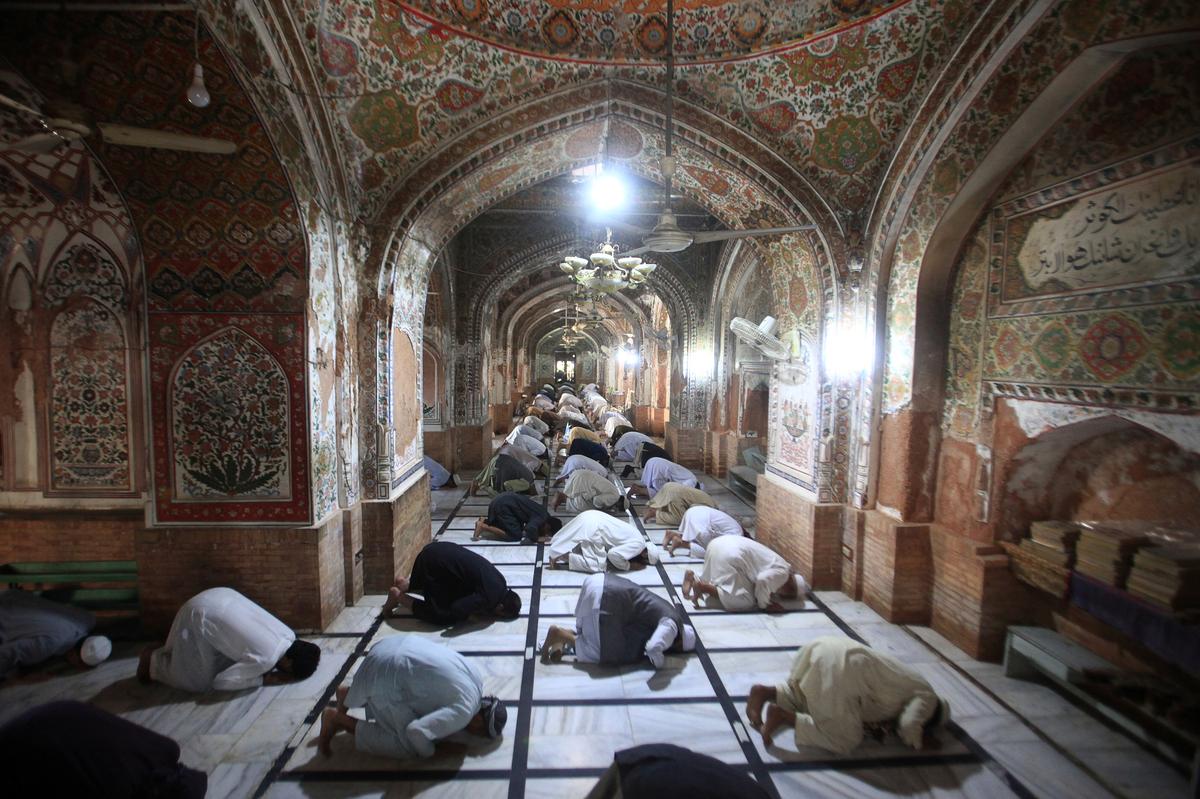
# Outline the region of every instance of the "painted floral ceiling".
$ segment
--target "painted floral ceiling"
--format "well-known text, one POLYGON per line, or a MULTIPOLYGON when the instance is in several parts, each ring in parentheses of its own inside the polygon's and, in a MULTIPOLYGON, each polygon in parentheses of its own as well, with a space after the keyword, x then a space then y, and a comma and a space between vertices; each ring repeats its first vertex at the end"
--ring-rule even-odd
MULTIPOLYGON (((569 58, 629 63, 661 60, 667 51, 667 0, 435 0, 418 0, 401 5, 452 30, 510 49, 569 58)), ((835 29, 870 13, 879 5, 868 0, 789 0, 785 3, 756 0, 679 0, 675 4, 675 57, 684 61, 719 59, 782 46, 835 29)))
MULTIPOLYGON (((305 0, 290 5, 319 81, 322 101, 337 122, 339 144, 362 216, 377 219, 397 213, 394 196, 420 190, 404 181, 423 172, 438 173, 516 132, 569 113, 627 99, 654 114, 662 111, 665 68, 646 27, 663 15, 663 0, 545 0, 426 0, 409 4, 386 0, 305 0)), ((794 2, 679 0, 677 34, 682 61, 676 71, 677 120, 723 140, 734 129, 777 153, 848 221, 862 220, 897 142, 946 59, 983 5, 965 0, 905 0, 880 7, 850 0, 805 0, 794 2), (742 41, 748 25, 758 33, 742 41)), ((268 71, 272 68, 246 54, 244 63, 268 71)))
MULTIPOLYGON (((412 204, 457 193, 456 208, 484 207, 537 181, 601 157, 601 122, 611 115, 609 152, 645 178, 659 180, 665 82, 661 50, 650 30, 664 14, 664 0, 291 0, 271 5, 275 16, 254 23, 238 0, 202 0, 202 59, 216 60, 213 35, 249 90, 295 183, 309 183, 307 172, 336 171, 344 206, 352 216, 388 228, 412 213, 412 204), (539 151, 518 156, 505 142, 547 140, 565 141, 554 164, 524 164, 539 151), (311 136, 320 134, 327 147, 307 167, 293 156, 311 136), (503 174, 496 170, 509 154, 517 158, 503 174), (556 28, 567 19, 574 34, 556 28), (484 174, 487 184, 464 178, 484 174)), ((676 128, 681 190, 727 224, 789 224, 808 221, 799 207, 832 211, 842 225, 862 229, 894 150, 953 50, 986 4, 962 0, 901 0, 881 5, 860 0, 677 0, 676 128), (754 167, 799 198, 790 211, 741 179, 754 167)), ((13 29, 38 52, 61 50, 65 25, 85 79, 104 77, 103 52, 112 42, 97 14, 12 13, 13 29)), ((181 11, 154 22, 185 42, 194 17, 181 11)), ((175 130, 193 132, 182 116, 175 130)))

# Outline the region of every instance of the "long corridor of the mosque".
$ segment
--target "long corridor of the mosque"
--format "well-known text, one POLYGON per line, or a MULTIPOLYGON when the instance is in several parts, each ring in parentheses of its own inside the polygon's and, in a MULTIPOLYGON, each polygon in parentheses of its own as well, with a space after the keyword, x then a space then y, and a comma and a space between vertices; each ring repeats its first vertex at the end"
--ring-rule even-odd
MULTIPOLYGON (((1193 0, 587 0, 213 0, 46 3, 0 2, 0 691, 0 750, 48 708, 131 720, 207 778, 207 796, 600 796, 618 752, 665 742, 717 759, 773 796, 1179 797, 1200 791, 1200 58, 1200 6, 1193 0), (352 731, 362 716, 337 690, 403 652, 397 641, 425 642, 482 684, 479 717, 438 743, 433 757, 385 757, 352 731), (228 587, 262 628, 256 688, 188 693, 143 649, 183 635, 194 600, 228 587), (520 598, 517 618, 487 607, 448 627, 408 609, 422 590, 401 591, 423 552, 455 552, 520 598), (635 656, 612 662, 620 590, 641 616, 620 629, 635 656), (279 644, 291 633, 321 647, 315 674, 280 685, 312 650, 279 644), (508 708, 502 735, 477 735, 497 718, 489 695, 508 708), (519 516, 533 541, 494 540, 519 516), (835 669, 824 664, 851 641, 865 645, 835 669), (701 549, 663 547, 674 530, 701 549)), ((679 772, 720 775, 697 760, 679 772)))

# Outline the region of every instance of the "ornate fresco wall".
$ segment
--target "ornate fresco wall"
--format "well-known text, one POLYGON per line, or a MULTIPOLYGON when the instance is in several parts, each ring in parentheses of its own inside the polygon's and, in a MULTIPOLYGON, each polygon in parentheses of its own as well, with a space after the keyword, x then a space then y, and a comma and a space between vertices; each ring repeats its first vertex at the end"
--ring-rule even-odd
POLYGON ((1133 56, 1021 162, 1000 193, 1001 199, 978 225, 958 263, 951 320, 943 429, 949 436, 974 442, 982 440, 978 428, 980 407, 996 396, 1118 408, 1155 410, 1194 409, 1200 401, 1195 385, 1200 372, 1195 343, 1200 340, 1200 111, 1193 75, 1200 66, 1192 45, 1156 49, 1133 56))
MULTIPOLYGON (((240 146, 233 156, 215 156, 100 144, 98 153, 128 202, 145 262, 155 517, 159 523, 247 522, 307 522, 312 520, 305 308, 308 268, 305 235, 289 183, 251 104, 209 36, 200 37, 201 56, 213 102, 206 110, 196 109, 182 101, 193 63, 191 16, 167 14, 69 15, 55 19, 55 27, 69 24, 89 90, 77 98, 96 119, 231 138, 240 146)), ((5 40, 22 44, 6 48, 25 75, 46 94, 73 95, 54 59, 41 58, 46 49, 29 43, 60 41, 63 30, 48 30, 38 15, 16 13, 6 18, 5 40)))
MULTIPOLYGON (((80 142, 38 156, 6 149, 0 156, 0 337, 5 355, 0 363, 0 491, 38 491, 41 497, 136 497, 144 487, 142 407, 140 254, 129 212, 107 173, 80 142)), ((45 100, 14 72, 0 72, 0 91, 35 107, 45 100)), ((30 133, 26 121, 6 113, 0 117, 0 141, 11 142, 30 133)))
MULTIPOLYGON (((1054 5, 1017 41, 977 97, 967 97, 971 101, 939 149, 935 167, 921 161, 922 149, 931 147, 954 106, 967 92, 968 82, 1005 42, 999 34, 981 44, 955 84, 946 86, 941 107, 930 106, 929 126, 900 172, 889 177, 890 207, 883 208, 871 258, 876 265, 885 258, 880 248, 895 234, 895 251, 887 254, 890 265, 887 290, 887 353, 883 405, 889 411, 905 407, 911 399, 917 283, 926 246, 951 201, 997 140, 1067 64, 1086 48, 1109 41, 1186 28, 1197 16, 1195 5, 1184 0, 1147 5, 1122 2, 1098 4, 1084 0, 1068 0, 1054 5), (928 171, 918 175, 913 172, 924 167, 928 171), (900 207, 909 197, 911 207, 900 207)), ((1025 0, 1004 7, 1005 21, 997 23, 1002 33, 1021 31, 1020 22, 1036 3, 1025 0)))

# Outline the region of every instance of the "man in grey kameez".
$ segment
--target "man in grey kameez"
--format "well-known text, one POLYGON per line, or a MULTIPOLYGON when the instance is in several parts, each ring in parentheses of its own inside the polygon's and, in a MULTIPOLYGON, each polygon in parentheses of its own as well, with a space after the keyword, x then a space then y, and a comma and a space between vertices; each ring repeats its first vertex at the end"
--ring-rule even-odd
POLYGON ((573 631, 553 624, 541 649, 541 658, 544 663, 560 660, 564 652, 573 652, 577 662, 610 665, 633 665, 647 657, 656 669, 664 667, 666 654, 691 651, 695 649, 696 633, 675 605, 632 581, 613 574, 592 574, 584 580, 576 607, 576 625, 573 631))
POLYGON ((331 740, 340 732, 351 733, 356 749, 371 754, 400 759, 427 758, 434 754, 436 742, 462 730, 491 738, 499 737, 505 725, 508 711, 495 696, 484 696, 480 676, 464 657, 449 648, 414 634, 384 638, 370 649, 351 685, 337 688, 337 707, 323 710, 318 744, 323 755, 331 756, 331 740), (347 714, 351 708, 365 708, 367 719, 361 720, 347 714))

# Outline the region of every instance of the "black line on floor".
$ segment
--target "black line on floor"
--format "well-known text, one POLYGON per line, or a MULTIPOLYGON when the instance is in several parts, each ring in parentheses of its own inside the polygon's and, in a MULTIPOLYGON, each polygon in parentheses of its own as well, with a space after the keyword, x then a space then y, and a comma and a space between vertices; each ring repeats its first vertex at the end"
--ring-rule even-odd
MULTIPOLYGON (((727 720, 739 743, 751 774, 770 796, 779 799, 780 795, 742 721, 740 713, 732 702, 698 632, 694 653, 699 660, 711 685, 715 696, 726 716, 727 720), (736 733, 740 727, 746 734, 745 738, 736 733)), ((693 621, 661 561, 654 565, 667 589, 668 595, 689 625, 693 621)), ((638 529, 650 540, 635 507, 630 503, 629 513, 638 529)))
MULTIPOLYGON (((302 728, 310 726, 318 719, 337 689, 345 679, 355 661, 364 654, 369 643, 383 622, 383 617, 378 617, 362 637, 354 650, 322 693, 305 719, 302 728)), ((285 747, 266 774, 253 795, 254 799, 258 799, 264 795, 272 783, 279 779, 287 762, 296 751, 296 747, 290 745, 285 747)))
MULTIPOLYGON (((279 780, 291 782, 442 782, 453 780, 474 781, 510 781, 513 777, 513 771, 502 769, 473 769, 469 770, 437 769, 415 770, 358 770, 336 771, 295 771, 282 774, 279 780)), ((524 775, 530 779, 598 778, 607 770, 606 766, 590 768, 544 768, 526 769, 524 775)))
POLYGON ((673 697, 647 696, 634 698, 620 697, 607 698, 547 699, 533 699, 531 704, 535 707, 591 707, 684 704, 716 704, 720 701, 716 696, 686 697, 688 696, 673 697))
MULTIPOLYGON (((904 625, 897 625, 926 648, 935 654, 952 669, 1001 707, 1010 713, 1029 729, 1041 740, 1115 796, 1122 797, 1127 796, 1107 780, 1045 733, 1009 703, 920 636, 904 625)), ((978 752, 981 759, 1011 788, 1023 798, 1032 797, 1032 793, 1003 766, 999 763, 957 723, 953 721, 946 725, 948 731, 970 749, 978 752)))
POLYGON ((448 528, 450 521, 455 518, 462 507, 468 498, 470 489, 469 485, 464 491, 462 496, 454 507, 450 512, 433 538, 439 538, 448 528))
MULTIPOLYGON (((961 727, 951 720, 945 727, 947 731, 962 743, 982 765, 991 771, 1022 799, 1034 799, 1034 794, 993 757, 961 727)), ((823 608, 826 613, 842 631, 855 640, 868 646, 871 645, 814 593, 810 592, 809 597, 817 606, 823 608)), ((929 644, 901 625, 896 625, 903 629, 948 663, 955 665, 929 644)), ((1108 787, 1106 782, 1100 781, 1103 786, 1108 787)))
MULTIPOLYGON (((538 608, 540 599, 542 568, 535 567, 529 610, 529 622, 527 627, 525 656, 533 651, 533 656, 526 658, 523 665, 520 698, 518 703, 512 760, 512 771, 509 777, 509 790, 508 795, 510 799, 523 799, 527 777, 534 682, 536 671, 536 659, 538 624, 538 608)), ((544 546, 537 544, 537 560, 542 561, 544 546)))
POLYGON ((957 753, 953 754, 903 755, 891 757, 828 759, 808 761, 793 761, 773 762, 765 764, 767 770, 773 772, 809 771, 835 770, 840 772, 858 770, 904 767, 908 768, 935 765, 977 765, 981 762, 973 753, 957 753))
POLYGON ((807 595, 807 599, 812 602, 831 619, 838 628, 849 637, 856 641, 865 645, 870 646, 871 645, 846 622, 829 608, 830 607, 818 597, 815 592, 810 591, 807 595))

